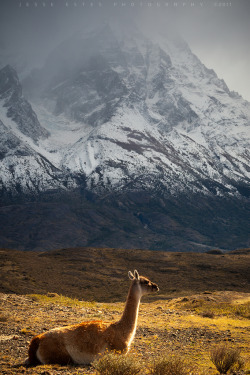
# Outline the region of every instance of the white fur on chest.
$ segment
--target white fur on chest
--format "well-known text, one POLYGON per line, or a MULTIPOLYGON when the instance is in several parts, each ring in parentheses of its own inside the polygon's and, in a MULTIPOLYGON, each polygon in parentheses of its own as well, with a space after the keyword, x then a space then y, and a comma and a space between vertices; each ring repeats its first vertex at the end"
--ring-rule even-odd
POLYGON ((131 331, 131 335, 130 335, 128 340, 127 343, 128 348, 130 348, 130 346, 134 338, 136 331, 136 324, 132 332, 131 331))
POLYGON ((72 360, 75 364, 89 364, 95 360, 97 358, 103 353, 104 353, 107 348, 107 347, 105 344, 98 354, 94 354, 82 351, 81 351, 76 347, 73 345, 67 344, 66 347, 66 349, 72 360))

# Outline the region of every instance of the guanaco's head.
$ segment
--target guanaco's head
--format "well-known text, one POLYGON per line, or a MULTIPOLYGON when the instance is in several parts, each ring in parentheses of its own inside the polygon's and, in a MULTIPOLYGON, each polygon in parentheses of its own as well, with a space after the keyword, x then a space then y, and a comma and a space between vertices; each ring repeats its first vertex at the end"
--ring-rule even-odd
POLYGON ((143 276, 139 276, 139 274, 137 270, 136 271, 135 269, 133 274, 130 270, 128 273, 129 278, 133 281, 133 287, 137 289, 141 296, 143 296, 143 295, 159 291, 159 287, 154 283, 152 282, 147 278, 143 276))

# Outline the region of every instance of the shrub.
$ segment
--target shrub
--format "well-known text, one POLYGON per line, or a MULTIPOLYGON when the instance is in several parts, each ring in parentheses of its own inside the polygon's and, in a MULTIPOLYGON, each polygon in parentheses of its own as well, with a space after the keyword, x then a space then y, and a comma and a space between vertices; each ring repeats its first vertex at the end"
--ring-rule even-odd
POLYGON ((236 316, 238 316, 248 319, 250 319, 250 304, 249 302, 247 303, 236 306, 234 306, 234 312, 236 316))
POLYGON ((47 293, 47 297, 53 298, 57 297, 58 299, 60 297, 57 293, 49 292, 47 293))
POLYGON ((230 348, 226 345, 221 345, 216 347, 210 352, 210 356, 211 360, 220 374, 226 374, 230 369, 233 370, 233 369, 238 370, 242 369, 244 365, 244 363, 240 356, 240 352, 239 349, 236 349, 230 348))
POLYGON ((97 372, 101 375, 135 375, 139 373, 141 369, 141 365, 139 361, 138 363, 138 358, 134 354, 130 354, 124 355, 114 352, 108 352, 103 355, 100 359, 93 362, 93 366, 97 372))
POLYGON ((4 314, 1 313, 0 316, 0 322, 7 322, 8 320, 8 316, 4 314))
POLYGON ((219 249, 214 249, 206 251, 206 254, 219 255, 223 255, 225 252, 219 249))
POLYGON ((150 370, 150 374, 153 375, 186 375, 190 373, 190 371, 189 367, 185 361, 182 358, 178 357, 162 356, 164 357, 160 357, 153 362, 150 370))
POLYGON ((215 316, 214 312, 210 311, 205 311, 201 314, 203 318, 204 317, 205 317, 213 319, 215 316))

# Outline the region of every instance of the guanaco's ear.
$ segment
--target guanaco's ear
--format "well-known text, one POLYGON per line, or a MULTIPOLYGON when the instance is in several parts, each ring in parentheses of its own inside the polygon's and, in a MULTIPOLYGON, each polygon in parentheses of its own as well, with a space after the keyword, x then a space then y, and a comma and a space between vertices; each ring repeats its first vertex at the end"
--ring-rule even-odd
POLYGON ((139 274, 137 270, 134 270, 134 278, 137 280, 139 280, 139 274))
POLYGON ((130 270, 128 273, 128 276, 130 280, 134 280, 135 277, 134 276, 130 270))

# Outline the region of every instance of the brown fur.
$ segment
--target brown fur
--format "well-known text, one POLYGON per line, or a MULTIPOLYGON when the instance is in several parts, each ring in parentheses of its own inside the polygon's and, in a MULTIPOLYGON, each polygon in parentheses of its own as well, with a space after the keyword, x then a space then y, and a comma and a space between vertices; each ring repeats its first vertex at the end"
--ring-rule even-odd
MULTIPOLYGON (((36 354, 39 346, 39 353, 43 358, 45 363, 58 363, 64 365, 66 365, 74 362, 66 348, 67 344, 69 345, 73 342, 79 351, 98 355, 100 348, 100 342, 97 336, 101 336, 106 327, 105 326, 102 321, 91 321, 89 322, 85 322, 75 325, 67 326, 38 335, 33 338, 30 344, 29 351, 29 362, 33 365, 41 363, 36 354), (93 340, 93 336, 98 341, 99 345, 93 340)), ((104 344, 103 340, 100 341, 104 344)))
POLYGON ((39 336, 35 336, 31 341, 29 346, 28 353, 29 360, 28 363, 31 366, 35 366, 40 363, 37 358, 36 355, 37 350, 39 346, 40 340, 39 336))
POLYGON ((158 290, 157 285, 152 283, 144 277, 140 277, 136 270, 134 274, 134 280, 131 272, 130 278, 133 280, 129 292, 124 311, 122 317, 117 323, 107 324, 101 321, 97 321, 85 322, 78 324, 54 329, 34 337, 30 344, 28 353, 29 357, 27 363, 34 365, 41 363, 48 364, 56 363, 64 365, 71 363, 86 364, 91 362, 102 353, 106 350, 114 350, 126 353, 129 349, 130 344, 133 339, 136 327, 140 299, 142 295, 158 290))

